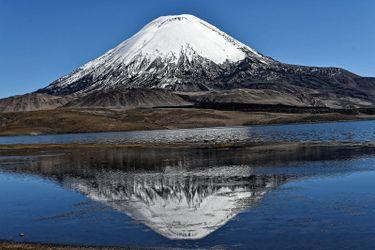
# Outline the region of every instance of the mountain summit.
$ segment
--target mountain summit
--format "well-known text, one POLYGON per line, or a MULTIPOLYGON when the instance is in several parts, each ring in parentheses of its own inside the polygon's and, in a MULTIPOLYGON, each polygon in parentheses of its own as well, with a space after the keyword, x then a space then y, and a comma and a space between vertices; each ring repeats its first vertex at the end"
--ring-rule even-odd
MULTIPOLYGON (((119 63, 127 65, 136 61, 139 57, 146 60, 150 63, 159 58, 171 64, 177 64, 180 59, 191 61, 196 57, 201 57, 218 64, 228 61, 234 62, 244 59, 248 53, 259 58, 263 57, 254 50, 239 42, 210 24, 192 15, 179 15, 177 16, 166 16, 160 17, 150 23, 132 37, 98 59, 84 66, 91 67, 107 60, 112 63, 117 59, 119 63)), ((150 65, 141 65, 145 68, 150 65)))
POLYGON ((253 49, 243 44, 212 25, 192 15, 183 14, 172 16, 162 16, 149 23, 136 34, 98 58, 86 64, 72 73, 57 80, 45 89, 48 93, 57 94, 68 94, 76 92, 84 92, 117 86, 128 88, 149 86, 162 88, 181 89, 180 83, 187 82, 188 74, 193 74, 197 76, 217 74, 220 69, 226 65, 234 64, 247 58, 251 58, 254 63, 265 64, 272 63, 271 59, 263 56, 253 49))

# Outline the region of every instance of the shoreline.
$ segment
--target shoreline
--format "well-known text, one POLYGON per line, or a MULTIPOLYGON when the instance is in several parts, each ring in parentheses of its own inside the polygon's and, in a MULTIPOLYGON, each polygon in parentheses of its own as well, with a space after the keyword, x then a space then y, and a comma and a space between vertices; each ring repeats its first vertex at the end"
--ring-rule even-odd
MULTIPOLYGON (((334 120, 322 120, 306 122, 304 121, 298 122, 300 121, 281 123, 264 123, 244 124, 240 125, 220 126, 195 127, 182 128, 178 128, 150 129, 128 130, 119 130, 97 131, 75 132, 57 133, 47 134, 49 133, 41 134, 14 134, 4 135, 0 131, 0 137, 29 136, 37 136, 52 135, 50 136, 57 135, 73 135, 78 134, 101 133, 106 133, 137 132, 160 131, 182 130, 191 129, 205 129, 224 128, 247 127, 269 126, 288 125, 305 125, 314 124, 337 123, 353 122, 368 121, 375 121, 375 114, 373 117, 357 118, 350 119, 334 120)), ((8 145, 13 145, 12 143, 8 145)), ((8 144, 3 144, 6 145, 8 144)))
MULTIPOLYGON (((9 250, 23 249, 30 250, 84 250, 110 250, 131 249, 135 249, 131 247, 100 247, 96 246, 74 245, 57 244, 51 243, 25 242, 9 241, 4 241, 0 240, 0 249, 9 250)), ((137 247, 137 249, 143 249, 138 247, 137 247)))
POLYGON ((206 128, 244 126, 280 125, 295 124, 307 124, 336 122, 375 120, 375 114, 310 113, 287 113, 254 111, 254 112, 201 109, 151 108, 146 108, 142 109, 137 109, 120 111, 103 109, 81 110, 74 110, 68 109, 23 112, 13 113, 0 113, 0 136, 46 135, 113 132, 144 131, 206 128))
POLYGON ((219 143, 215 144, 207 143, 166 143, 152 144, 148 143, 142 144, 108 144, 92 143, 82 144, 76 143, 54 144, 0 144, 0 156, 26 156, 41 153, 45 154, 46 153, 60 151, 79 150, 100 150, 123 149, 146 149, 183 150, 197 149, 204 150, 221 150, 238 149, 261 150, 284 150, 285 148, 298 147, 305 148, 312 147, 321 148, 344 147, 356 149, 361 148, 366 148, 370 149, 375 148, 375 142, 348 142, 344 141, 340 142, 336 141, 325 142, 319 141, 304 142, 292 141, 290 142, 247 142, 219 143))

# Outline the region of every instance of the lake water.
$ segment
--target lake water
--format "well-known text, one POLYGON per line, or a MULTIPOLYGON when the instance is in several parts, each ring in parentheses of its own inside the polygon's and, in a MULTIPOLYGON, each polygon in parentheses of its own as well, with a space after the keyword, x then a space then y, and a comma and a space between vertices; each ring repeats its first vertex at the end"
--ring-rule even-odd
MULTIPOLYGON (((0 155, 0 240, 6 240, 83 245, 111 246, 205 248, 276 249, 375 249, 375 148, 358 145, 339 144, 337 141, 374 142, 374 122, 349 122, 302 125, 239 127, 244 138, 251 138, 251 131, 266 135, 272 131, 280 138, 294 141, 302 138, 307 141, 335 141, 335 146, 291 144, 287 146, 264 148, 206 149, 179 149, 113 148, 61 150, 19 155, 0 155)), ((61 143, 74 140, 74 135, 41 137, 13 137, 1 138, 1 143, 20 143, 19 138, 25 138, 34 143, 46 140, 61 143)), ((77 135, 81 139, 114 142, 130 140, 129 133, 111 133, 77 135)), ((222 128, 206 129, 206 135, 237 133, 233 127, 231 133, 222 128)), ((163 130, 163 137, 154 136, 154 138, 183 138, 174 134, 182 131, 171 131, 171 137, 163 130)), ((193 130, 190 136, 198 138, 204 130, 193 130)), ((160 133, 156 132, 130 132, 135 133, 160 133)))

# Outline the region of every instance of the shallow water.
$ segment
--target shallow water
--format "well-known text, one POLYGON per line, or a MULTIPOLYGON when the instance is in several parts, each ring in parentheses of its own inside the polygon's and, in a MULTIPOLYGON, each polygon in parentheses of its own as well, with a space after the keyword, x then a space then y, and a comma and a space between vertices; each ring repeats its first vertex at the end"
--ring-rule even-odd
POLYGON ((139 131, 121 132, 89 133, 73 134, 51 135, 25 136, 0 136, 0 144, 23 144, 50 143, 180 143, 178 142, 189 143, 212 142, 219 143, 248 141, 257 142, 303 141, 351 141, 360 142, 375 141, 375 121, 355 121, 353 122, 345 122, 306 124, 298 124, 255 126, 221 127, 213 128, 186 129, 170 130, 139 131))
POLYGON ((375 233, 375 149, 369 148, 343 146, 327 147, 322 146, 304 147, 294 145, 276 149, 252 149, 246 148, 228 149, 96 149, 59 151, 33 155, 0 157, 0 239, 8 240, 86 245, 160 247, 220 247, 224 248, 301 249, 373 249, 375 245, 373 240, 375 233), (26 234, 22 239, 18 236, 20 232, 26 234))

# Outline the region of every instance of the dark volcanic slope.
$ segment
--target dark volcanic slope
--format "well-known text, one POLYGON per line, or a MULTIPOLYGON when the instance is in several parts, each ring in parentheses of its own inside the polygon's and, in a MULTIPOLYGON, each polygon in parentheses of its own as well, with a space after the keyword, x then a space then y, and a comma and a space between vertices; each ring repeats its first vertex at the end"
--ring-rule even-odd
POLYGON ((253 67, 251 62, 245 60, 227 76, 223 78, 223 83, 218 88, 222 87, 231 89, 236 88, 242 88, 264 90, 274 90, 284 95, 291 96, 310 106, 346 107, 361 106, 373 106, 375 102, 375 78, 364 78, 342 69, 336 68, 328 68, 310 67, 291 65, 275 62, 265 66, 259 67, 253 67))
POLYGON ((129 89, 125 90, 121 90, 101 91, 93 92, 66 104, 65 107, 94 107, 117 108, 123 108, 146 107, 169 106, 178 106, 191 104, 183 99, 179 96, 170 91, 165 90, 161 89, 129 89))
MULTIPOLYGON (((349 108, 375 105, 375 78, 361 77, 345 70, 337 68, 324 68, 289 65, 275 62, 265 65, 260 65, 248 58, 239 63, 223 65, 213 65, 209 67, 183 68, 187 65, 174 69, 173 74, 178 81, 173 84, 164 86, 165 79, 156 74, 130 80, 121 78, 121 74, 114 80, 114 75, 107 75, 100 79, 89 76, 85 76, 72 85, 56 90, 57 86, 41 90, 40 92, 52 94, 62 94, 79 93, 83 97, 74 102, 74 106, 88 106, 92 104, 102 106, 127 106, 134 107, 138 103, 142 105, 155 102, 153 92, 145 92, 142 96, 136 88, 148 89, 163 86, 171 91, 184 92, 194 92, 201 97, 205 96, 204 101, 225 102, 229 100, 234 103, 277 104, 304 106, 313 106, 337 108, 349 108), (100 83, 111 80, 119 83, 104 88, 100 83), (95 85, 101 86, 96 90, 95 85), (137 97, 142 99, 136 102, 137 97), (107 100, 98 100, 103 97, 107 100), (125 94, 123 89, 128 89, 125 94), (108 98, 114 100, 108 102, 108 98), (79 86, 76 92, 75 87, 79 86)), ((156 102, 162 104, 169 98, 172 98, 170 104, 180 103, 173 94, 165 92, 162 102, 156 102)), ((163 76, 173 73, 163 71, 163 76)), ((191 100, 200 101, 202 98, 192 98, 191 100)), ((156 100, 161 99, 157 96, 156 100)))

